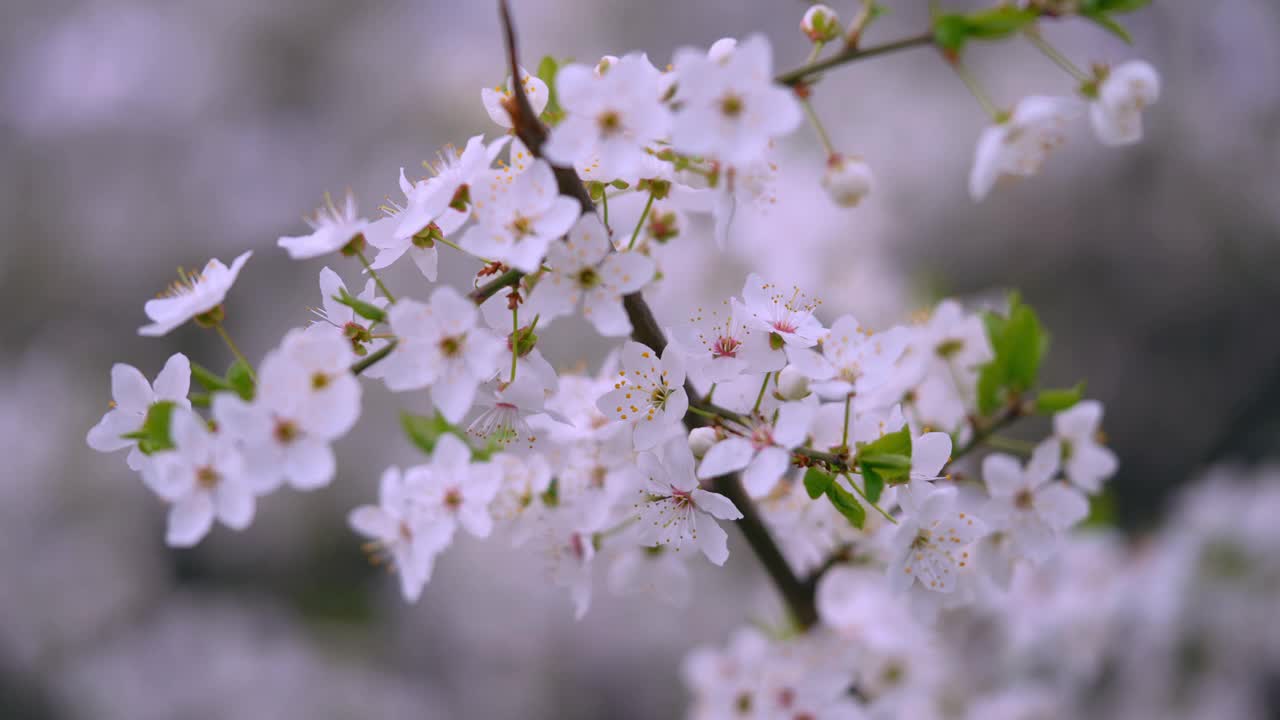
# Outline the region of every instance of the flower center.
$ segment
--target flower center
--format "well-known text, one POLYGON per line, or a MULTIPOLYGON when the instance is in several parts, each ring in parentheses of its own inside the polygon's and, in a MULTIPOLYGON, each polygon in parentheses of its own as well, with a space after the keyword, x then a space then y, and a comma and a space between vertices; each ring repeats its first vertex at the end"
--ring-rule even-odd
POLYGON ((621 117, 617 111, 611 110, 607 110, 599 115, 597 119, 598 126, 604 135, 611 135, 620 131, 622 127, 621 117))
POLYGON ((728 93, 720 101, 720 109, 723 115, 727 117, 734 118, 742 114, 745 107, 744 102, 742 97, 733 93, 728 93))
POLYGON ((517 239, 523 238, 531 234, 533 221, 526 216, 519 215, 510 223, 510 228, 517 237, 517 239))
POLYGON ((753 429, 750 438, 750 443, 754 449, 759 450, 769 447, 773 445, 772 430, 770 426, 761 424, 753 429))
POLYGON ((720 358, 724 357, 731 358, 735 358, 737 349, 741 346, 741 342, 735 338, 722 336, 718 338, 713 345, 711 350, 713 358, 720 358))
POLYGON ((450 336, 442 339, 439 344, 440 350, 443 355, 450 358, 458 356, 462 349, 462 337, 458 336, 450 336))
POLYGON ((671 394, 671 390, 664 385, 653 390, 650 399, 651 404, 656 408, 660 409, 664 408, 665 403, 671 394))
POLYGON ((299 429, 296 423, 291 420, 277 419, 273 433, 275 440, 281 444, 287 445, 295 441, 300 433, 299 429))
POLYGON ((931 543, 931 533, 929 530, 921 528, 918 532, 916 536, 912 541, 910 546, 912 550, 922 550, 928 548, 931 543))
POLYGON ((601 276, 595 268, 591 267, 586 267, 581 269, 577 275, 577 281, 581 288, 589 290, 599 285, 601 281, 601 276))
POLYGON ((330 380, 329 376, 321 372, 317 372, 312 375, 311 384, 313 390, 322 390, 330 384, 330 380))
POLYGON ((444 500, 444 505, 451 510, 457 510, 463 503, 463 499, 460 491, 456 488, 451 488, 445 493, 444 500))
POLYGON ((198 486, 206 490, 212 490, 217 487, 221 479, 220 476, 212 466, 204 466, 197 469, 196 474, 196 481, 198 486))
POLYGON ((944 358, 949 358, 962 350, 964 346, 964 341, 956 338, 951 338, 939 343, 936 347, 935 351, 938 356, 944 358))
POLYGON ((1014 498, 1014 506, 1021 510, 1031 510, 1034 506, 1034 495, 1030 490, 1024 489, 1018 492, 1014 498))
POLYGON ((772 322, 771 325, 778 333, 794 333, 797 329, 797 325, 789 318, 784 319, 780 319, 772 322))

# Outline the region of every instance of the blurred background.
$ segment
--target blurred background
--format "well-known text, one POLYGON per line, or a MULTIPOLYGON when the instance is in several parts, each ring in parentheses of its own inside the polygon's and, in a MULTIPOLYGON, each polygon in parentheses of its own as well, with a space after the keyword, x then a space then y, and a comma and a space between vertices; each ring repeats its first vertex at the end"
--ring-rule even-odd
MULTIPOLYGON (((373 497, 381 468, 415 459, 395 420, 399 407, 424 403, 368 386, 364 423, 338 445, 341 469, 334 486, 314 494, 278 493, 261 504, 256 524, 240 535, 219 529, 191 552, 163 547, 163 509, 122 460, 90 452, 82 437, 107 408, 111 363, 133 363, 151 378, 173 351, 213 367, 230 361, 217 339, 190 325, 159 340, 138 338, 143 302, 169 283, 176 268, 256 250, 228 304, 228 326, 250 356, 258 359, 289 328, 309 321, 322 262, 292 263, 274 245, 329 193, 351 188, 367 210, 395 190, 397 168, 414 169, 445 143, 497 132, 479 102, 479 88, 504 80, 495 6, 490 2, 287 0, 6 0, 0 33, 0 358, 0 718, 672 717, 684 705, 678 660, 696 642, 718 642, 745 619, 769 617, 773 600, 748 552, 736 552, 724 571, 697 567, 694 606, 678 614, 643 597, 614 598, 600 591, 587 619, 574 623, 567 598, 548 583, 543 559, 465 541, 444 556, 420 604, 405 607, 392 580, 368 565, 344 519, 348 509, 373 497)), ((776 203, 720 256, 701 243, 653 299, 661 320, 673 321, 690 298, 733 294, 751 269, 822 296, 826 321, 846 311, 880 327, 950 294, 983 301, 1018 288, 1055 335, 1046 381, 1063 387, 1082 379, 1107 408, 1105 430, 1123 465, 1114 483, 1120 525, 1139 534, 1157 521, 1172 491, 1210 461, 1274 458, 1280 436, 1280 242, 1280 7, 1271 0, 1225 0, 1210 4, 1162 3, 1129 18, 1133 47, 1081 21, 1053 24, 1045 34, 1079 64, 1145 57, 1164 75, 1163 97, 1146 115, 1147 140, 1131 149, 1104 149, 1082 122, 1036 178, 1000 189, 979 206, 968 200, 965 178, 985 116, 934 52, 918 49, 846 67, 824 81, 814 101, 840 149, 865 156, 877 173, 877 191, 854 211, 834 209, 818 186, 822 155, 807 127, 784 144, 776 203)), ((675 48, 760 31, 771 37, 778 69, 799 65, 809 48, 796 28, 805 4, 790 0, 514 0, 524 60, 531 67, 546 53, 586 60, 639 48, 663 66, 675 48)), ((1032 93, 1069 94, 1071 79, 1023 42, 973 48, 971 66, 1001 103, 1032 93)), ((545 353, 559 367, 597 360, 606 345, 563 322, 546 335, 545 353)), ((870 44, 918 32, 926 26, 924 3, 901 1, 869 33, 870 44)), ((427 291, 412 268, 388 278, 408 295, 427 291)), ((464 285, 475 264, 450 257, 441 274, 464 285)), ((336 259, 333 266, 352 284, 360 273, 336 259)), ((832 3, 847 19, 854 3, 832 3)))

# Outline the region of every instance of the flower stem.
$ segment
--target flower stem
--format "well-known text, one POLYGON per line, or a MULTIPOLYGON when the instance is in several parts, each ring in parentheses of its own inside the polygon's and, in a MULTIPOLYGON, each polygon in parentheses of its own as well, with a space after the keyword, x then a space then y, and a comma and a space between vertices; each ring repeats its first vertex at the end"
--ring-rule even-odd
POLYGON ((848 441, 849 423, 851 410, 852 394, 847 394, 844 405, 844 422, 842 436, 841 446, 848 449, 848 441))
POLYGON ((351 366, 351 373, 358 375, 369 368, 387 357, 397 345, 398 340, 392 340, 378 350, 357 362, 351 366))
POLYGON ((373 269, 363 250, 357 250, 355 254, 363 266, 374 280, 377 286, 382 292, 389 302, 394 303, 395 299, 393 295, 389 290, 380 277, 376 270, 373 269))
POLYGON ((771 373, 767 372, 765 375, 757 397, 753 406, 752 411, 753 414, 758 412, 767 388, 771 373))
POLYGON ((859 488, 850 475, 844 473, 844 476, 850 486, 867 504, 892 523, 896 525, 898 521, 875 503, 870 500, 862 489, 859 488))
POLYGON ((816 132, 828 158, 836 153, 832 142, 823 124, 813 108, 809 97, 801 97, 800 103, 809 122, 816 132))
POLYGON ((1029 41, 1043 54, 1078 81, 1083 83, 1089 81, 1090 77, 1069 59, 1044 39, 1036 28, 1030 26, 1023 32, 1029 41))
POLYGON ((649 195, 641 215, 632 233, 627 249, 629 251, 633 249, 637 241, 641 229, 651 210, 655 198, 652 192, 649 195))
POLYGON ((603 223, 608 234, 612 236, 612 231, 609 220, 608 194, 602 190, 600 204, 601 206, 603 223))
POLYGON ((992 101, 988 95, 965 65, 958 58, 948 62, 962 81, 963 81, 967 88, 986 112, 991 116, 994 121, 1001 122, 1002 114, 992 101))
POLYGON ((239 349, 221 323, 217 323, 213 327, 238 361, 244 364, 248 370, 250 377, 256 381, 256 376, 252 366, 244 355, 239 349))
POLYGON ((518 306, 513 302, 512 311, 512 334, 511 338, 512 352, 510 382, 514 382, 516 378, 518 354, 518 340, 517 336, 519 332, 518 315, 518 306))
POLYGON ((808 81, 815 75, 826 70, 855 61, 908 48, 932 45, 934 41, 933 32, 926 32, 921 34, 876 46, 864 48, 850 47, 823 60, 807 63, 801 67, 777 75, 774 80, 781 85, 794 86, 808 81))

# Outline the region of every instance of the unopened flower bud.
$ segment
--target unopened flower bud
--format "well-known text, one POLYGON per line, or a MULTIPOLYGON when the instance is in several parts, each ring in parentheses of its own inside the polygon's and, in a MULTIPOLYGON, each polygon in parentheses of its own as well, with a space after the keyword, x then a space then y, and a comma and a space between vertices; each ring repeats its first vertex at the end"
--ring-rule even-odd
POLYGON ((696 458, 702 458, 717 441, 716 431, 712 428, 708 427, 700 427, 691 430, 688 441, 690 449, 696 458))
POLYGON ((870 168, 862 159, 855 157, 847 157, 837 153, 830 156, 821 184, 835 203, 842 207, 856 207, 873 189, 873 176, 870 168))
POLYGON ((825 43, 837 39, 841 34, 841 28, 837 14, 832 8, 822 4, 815 4, 808 8, 803 17, 800 26, 803 33, 814 43, 825 43))
POLYGON ((809 395, 809 378, 790 365, 781 370, 777 378, 777 388, 776 393, 782 401, 792 401, 799 400, 809 395))

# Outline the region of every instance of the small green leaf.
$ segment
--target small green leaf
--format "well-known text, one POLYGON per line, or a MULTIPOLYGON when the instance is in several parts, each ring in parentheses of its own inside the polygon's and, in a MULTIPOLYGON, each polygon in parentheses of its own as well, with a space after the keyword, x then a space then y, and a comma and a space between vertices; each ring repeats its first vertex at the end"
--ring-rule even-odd
POLYGON ((874 468, 868 467, 863 467, 861 472, 864 483, 864 491, 869 502, 874 503, 878 502, 882 494, 886 484, 884 479, 874 468))
POLYGON ((859 465, 863 468, 869 468, 879 471, 886 471, 885 474, 890 477, 896 477, 910 470, 912 460, 909 456, 893 453, 875 453, 865 456, 859 454, 859 465))
POLYGON ((806 491, 811 499, 816 499, 825 493, 834 480, 834 476, 818 467, 809 467, 805 474, 803 480, 806 491))
POLYGON ((229 389, 246 401, 252 401, 255 394, 255 383, 251 370, 247 364, 242 361, 238 360, 227 370, 226 381, 229 389))
POLYGON ((993 360, 980 368, 976 387, 978 411, 984 416, 992 414, 1000 406, 1000 394, 1002 387, 1002 370, 997 362, 993 360))
POLYGON ((208 393, 198 393, 194 392, 189 395, 190 402, 193 407, 208 408, 211 406, 211 395, 208 393))
POLYGON ((1005 5, 971 13, 963 17, 966 23, 966 34, 970 37, 992 40, 1010 36, 1035 21, 1039 14, 1036 10, 1020 9, 1010 5, 1005 5))
POLYGON ((866 511, 853 494, 846 490, 837 483, 833 482, 826 489, 826 494, 834 506, 855 528, 863 529, 866 517, 866 511))
POLYGON ((1038 393, 1035 403, 1037 412, 1044 414, 1052 414, 1071 408, 1081 400, 1086 384, 1082 381, 1072 388, 1062 389, 1050 389, 1042 390, 1038 393))
POLYGON ((429 417, 411 414, 406 412, 401 414, 401 423, 406 434, 413 443, 425 453, 432 454, 439 438, 446 433, 458 434, 451 424, 438 414, 429 417))
POLYGON ((201 365, 195 363, 191 363, 191 370, 192 376, 207 392, 228 391, 233 390, 232 386, 222 377, 214 373, 201 365))
POLYGON ((912 451, 911 437, 909 428, 905 427, 897 431, 885 434, 873 441, 864 444, 859 447, 859 457, 866 455, 902 455, 909 459, 912 451))
POLYGON ((176 405, 171 401, 159 401, 149 407, 142 426, 138 431, 124 435, 125 439, 136 439, 140 450, 147 455, 174 448, 170 433, 171 416, 176 405))
POLYGON ((1118 511, 1114 495, 1108 489, 1089 498, 1089 513, 1081 523, 1081 527, 1090 528, 1106 528, 1115 527, 1117 520, 1118 511))
POLYGON ((555 57, 548 55, 542 58, 536 70, 535 75, 546 83, 548 90, 548 100, 543 112, 543 117, 550 125, 554 126, 563 118, 564 112, 558 101, 558 93, 556 81, 561 64, 555 57))
POLYGON ((357 315, 366 319, 376 322, 384 322, 386 319, 386 313, 383 309, 372 304, 358 299, 350 294, 344 289, 340 289, 340 295, 334 296, 334 300, 353 309, 357 315))
POLYGON ((996 351, 1001 354, 1007 383, 1010 389, 1017 391, 1027 391, 1035 385, 1042 360, 1048 349, 1048 336, 1043 329, 1034 311, 1028 305, 1020 304, 1011 309, 1002 340, 1002 346, 996 351))
POLYGON ((546 491, 541 494, 542 503, 548 507, 555 507, 559 505, 558 478, 553 477, 546 491))
POLYGON ((963 15, 948 14, 938 16, 934 19, 933 32, 935 43, 943 49, 958 53, 963 47, 969 36, 969 29, 967 21, 963 15))

